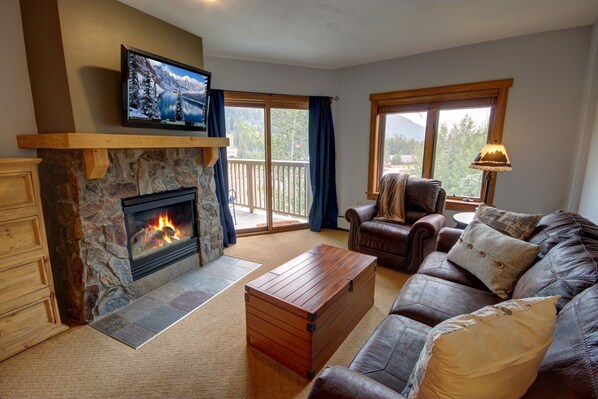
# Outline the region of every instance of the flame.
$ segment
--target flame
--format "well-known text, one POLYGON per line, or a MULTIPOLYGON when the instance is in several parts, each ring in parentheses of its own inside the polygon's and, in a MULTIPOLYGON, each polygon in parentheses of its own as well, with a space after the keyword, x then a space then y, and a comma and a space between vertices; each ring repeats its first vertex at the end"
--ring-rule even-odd
POLYGON ((166 227, 168 227, 175 231, 175 233, 172 237, 166 234, 162 239, 168 243, 172 243, 172 239, 177 240, 181 240, 180 234, 181 234, 179 229, 175 227, 173 223, 170 219, 167 213, 163 215, 159 215, 158 226, 153 226, 158 230, 162 230, 166 227))

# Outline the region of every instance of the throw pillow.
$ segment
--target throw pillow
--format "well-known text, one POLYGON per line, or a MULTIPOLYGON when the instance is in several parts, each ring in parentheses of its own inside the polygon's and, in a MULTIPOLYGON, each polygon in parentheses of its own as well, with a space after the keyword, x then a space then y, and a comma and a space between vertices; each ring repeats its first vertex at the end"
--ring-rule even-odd
POLYGON ((541 214, 532 215, 507 211, 494 208, 482 203, 477 208, 475 214, 475 218, 480 221, 496 230, 515 238, 525 240, 529 238, 542 216, 541 214))
POLYGON ((457 242, 448 253, 449 260, 473 274, 487 286, 490 290, 503 299, 508 297, 507 293, 511 291, 518 278, 527 268, 535 258, 539 250, 539 246, 507 236, 474 219, 467 227, 457 242))
POLYGON ((485 307, 473 313, 454 317, 439 324, 429 332, 424 347, 402 394, 410 399, 421 398, 431 399, 448 398, 471 399, 483 398, 508 399, 521 397, 528 389, 536 378, 538 370, 546 352, 551 344, 556 318, 555 304, 559 297, 536 297, 509 301, 485 307))

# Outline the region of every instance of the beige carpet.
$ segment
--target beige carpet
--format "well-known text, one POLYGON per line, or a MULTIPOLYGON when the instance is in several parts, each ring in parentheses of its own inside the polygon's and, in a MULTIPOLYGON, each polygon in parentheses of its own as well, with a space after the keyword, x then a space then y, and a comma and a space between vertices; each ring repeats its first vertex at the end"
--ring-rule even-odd
MULTIPOLYGON (((267 398, 304 398, 309 391, 310 382, 246 345, 243 292, 245 283, 316 245, 322 243, 346 248, 347 233, 342 231, 327 231, 320 233, 300 230, 291 232, 242 238, 224 252, 228 255, 248 259, 264 265, 213 299, 200 309, 140 349, 134 350, 87 326, 77 326, 51 339, 0 363, 0 397, 4 399, 13 398, 267 398)), ((387 313, 394 298, 408 276, 395 271, 378 267, 374 306, 332 357, 328 364, 347 365, 374 329, 387 313)))

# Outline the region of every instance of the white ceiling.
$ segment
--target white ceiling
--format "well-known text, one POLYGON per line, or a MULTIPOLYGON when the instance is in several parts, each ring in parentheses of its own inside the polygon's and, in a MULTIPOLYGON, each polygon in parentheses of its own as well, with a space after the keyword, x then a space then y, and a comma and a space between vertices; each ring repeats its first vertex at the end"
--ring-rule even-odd
POLYGON ((598 17, 598 0, 349 0, 119 0, 124 3, 202 37, 205 55, 333 69, 492 40, 559 29, 591 25, 598 17))

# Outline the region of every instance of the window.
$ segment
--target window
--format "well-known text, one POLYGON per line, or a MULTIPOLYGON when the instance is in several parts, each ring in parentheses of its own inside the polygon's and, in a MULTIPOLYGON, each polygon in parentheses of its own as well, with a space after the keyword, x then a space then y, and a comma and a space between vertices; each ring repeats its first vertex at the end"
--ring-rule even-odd
POLYGON ((232 143, 227 149, 229 187, 234 198, 234 212, 233 217, 238 234, 247 234, 307 227, 307 221, 311 200, 311 192, 309 178, 308 112, 308 97, 238 92, 225 92, 225 107, 227 135, 232 143))
MULTIPOLYGON (((484 172, 468 168, 469 164, 487 142, 501 142, 508 90, 512 85, 512 79, 503 80, 376 94, 371 94, 371 123, 368 198, 375 199, 378 194, 378 183, 381 177, 388 173, 405 172, 413 176, 439 179, 447 193, 447 209, 472 210, 485 195, 484 172)), ((489 203, 493 200, 494 178, 489 191, 489 203)))

